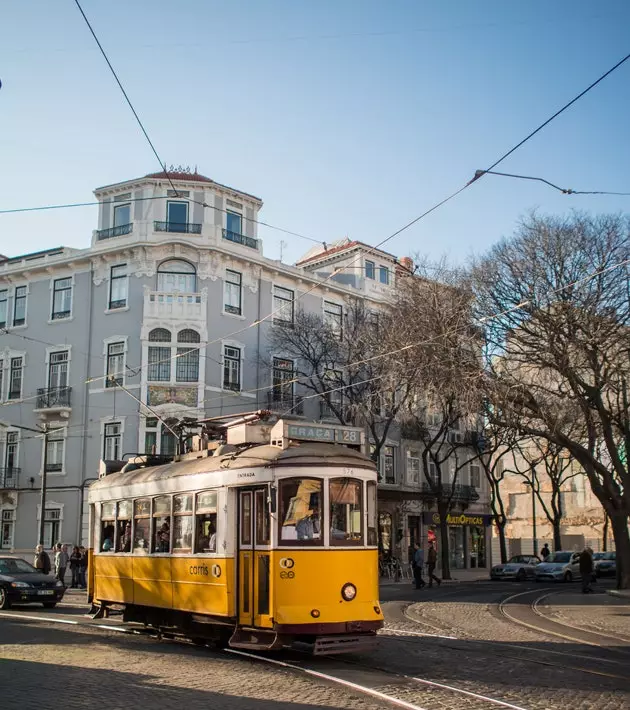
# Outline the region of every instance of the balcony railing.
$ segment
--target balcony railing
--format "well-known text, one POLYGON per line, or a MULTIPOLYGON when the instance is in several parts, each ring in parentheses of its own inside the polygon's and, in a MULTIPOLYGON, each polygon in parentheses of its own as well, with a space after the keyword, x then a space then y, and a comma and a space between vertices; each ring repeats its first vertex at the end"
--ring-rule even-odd
POLYGON ((42 410, 46 409, 71 408, 71 387, 56 387, 54 388, 39 388, 37 391, 37 396, 36 409, 42 410))
POLYGON ((223 228, 223 238, 230 241, 255 249, 258 249, 258 240, 223 228))
MULTIPOLYGON (((467 502, 477 501, 480 497, 477 489, 473 486, 465 484, 460 484, 442 483, 441 489, 442 491, 442 497, 446 499, 450 498, 454 501, 467 502)), ((422 493, 428 496, 437 497, 439 490, 437 483, 432 487, 428 482, 424 481, 421 486, 422 493)))
POLYGON ((156 232, 173 232, 180 233, 201 234, 201 229, 202 225, 197 223, 182 223, 163 221, 154 221, 154 228, 156 232))
POLYGON ((0 489, 18 489, 18 480, 21 469, 14 467, 9 468, 0 468, 0 489))
POLYGON ((304 403, 302 397, 282 393, 268 392, 267 395, 267 408, 274 412, 280 412, 288 415, 292 414, 297 415, 303 415, 304 409, 304 403))
POLYGON ((128 224, 120 225, 108 229, 98 230, 97 233, 97 240, 103 240, 116 237, 122 236, 131 233, 133 229, 133 222, 128 224))
POLYGON ((193 320, 205 322, 206 317, 207 297, 205 293, 190 293, 174 292, 152 291, 146 286, 144 304, 144 317, 159 320, 193 320))

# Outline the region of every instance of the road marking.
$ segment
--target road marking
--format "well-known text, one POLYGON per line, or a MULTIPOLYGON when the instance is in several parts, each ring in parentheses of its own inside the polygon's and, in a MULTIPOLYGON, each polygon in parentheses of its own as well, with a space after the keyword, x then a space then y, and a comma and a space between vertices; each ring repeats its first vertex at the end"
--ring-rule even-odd
POLYGON ((7 612, 0 612, 0 616, 13 618, 24 619, 39 621, 47 621, 72 625, 79 625, 80 621, 62 619, 51 617, 30 615, 7 612))
POLYGON ((282 667, 293 669, 312 676, 342 685, 387 702, 409 710, 427 710, 420 706, 401 700, 378 691, 328 674, 275 659, 268 658, 254 654, 232 649, 223 649, 228 653, 254 659, 282 667))

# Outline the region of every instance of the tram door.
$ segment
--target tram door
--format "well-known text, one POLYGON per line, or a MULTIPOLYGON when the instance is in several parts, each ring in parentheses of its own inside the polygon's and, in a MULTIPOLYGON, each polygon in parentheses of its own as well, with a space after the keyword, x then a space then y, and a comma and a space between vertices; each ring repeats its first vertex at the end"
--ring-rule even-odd
POLYGON ((268 502, 268 487, 249 488, 238 490, 239 502, 239 528, 238 535, 239 545, 237 574, 239 595, 239 623, 246 626, 269 628, 273 626, 271 619, 270 604, 270 521, 268 502))

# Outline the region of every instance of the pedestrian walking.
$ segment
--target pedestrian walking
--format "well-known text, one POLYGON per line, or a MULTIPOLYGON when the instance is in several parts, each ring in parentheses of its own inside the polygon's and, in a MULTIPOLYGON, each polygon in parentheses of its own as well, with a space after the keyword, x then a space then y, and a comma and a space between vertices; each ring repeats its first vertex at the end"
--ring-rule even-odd
POLYGON ((86 590, 86 574, 88 563, 88 557, 87 552, 82 545, 79 549, 81 557, 79 568, 79 587, 86 590))
POLYGON ((414 550, 412 560, 412 565, 416 589, 422 589, 425 585, 422 575, 424 564, 424 553, 421 547, 418 543, 414 543, 414 550))
POLYGON ((437 564, 437 553, 435 547, 432 542, 429 547, 427 561, 428 572, 429 582, 429 588, 431 588, 434 580, 439 586, 441 584, 441 580, 434 574, 435 568, 437 564))
POLYGON ((550 550, 548 544, 549 543, 545 543, 541 551, 541 556, 543 559, 543 561, 546 561, 550 554, 550 550))
POLYGON ((71 554, 69 560, 72 577, 71 588, 76 588, 80 586, 80 574, 81 554, 78 546, 74 546, 71 554))
POLYGON ((582 593, 586 594, 592 592, 591 585, 593 574, 593 553, 591 547, 586 547, 580 555, 579 560, 579 565, 582 584, 582 593))
POLYGON ((67 551, 67 545, 62 545, 61 543, 57 543, 55 557, 55 575, 57 579, 63 583, 65 588, 65 573, 69 558, 67 551))
POLYGON ((44 549, 43 545, 39 544, 36 547, 34 562, 34 567, 43 574, 48 575, 51 569, 51 564, 50 559, 47 553, 44 549))

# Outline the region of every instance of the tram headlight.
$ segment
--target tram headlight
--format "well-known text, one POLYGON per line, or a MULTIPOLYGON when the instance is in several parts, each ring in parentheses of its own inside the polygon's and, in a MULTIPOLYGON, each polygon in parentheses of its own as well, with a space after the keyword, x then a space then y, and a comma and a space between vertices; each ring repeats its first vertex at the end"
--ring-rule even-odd
POLYGON ((341 594, 345 601, 351 601, 355 598, 357 591, 356 587, 351 583, 347 583, 342 587, 341 594))

